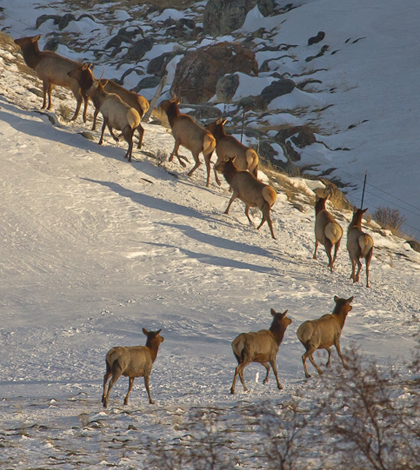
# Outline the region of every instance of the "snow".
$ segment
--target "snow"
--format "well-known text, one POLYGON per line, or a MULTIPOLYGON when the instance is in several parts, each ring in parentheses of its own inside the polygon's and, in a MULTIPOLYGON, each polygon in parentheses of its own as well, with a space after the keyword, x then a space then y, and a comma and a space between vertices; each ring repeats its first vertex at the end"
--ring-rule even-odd
MULTIPOLYGON (((258 231, 247 223, 242 203, 235 201, 228 216, 223 213, 230 197, 227 183, 206 188, 203 164, 190 179, 176 161, 167 162, 174 140, 165 128, 145 123, 144 151, 135 150, 131 165, 124 158, 126 143, 117 144, 107 135, 103 146, 81 135, 91 124, 65 122, 53 127, 47 113, 38 113, 42 99, 27 89, 40 84, 18 72, 7 51, 0 51, 2 61, 0 107, 0 195, 1 221, 0 292, 1 326, 0 465, 10 468, 61 466, 142 468, 145 456, 141 448, 147 437, 177 439, 182 434, 177 425, 193 407, 219 407, 231 421, 240 421, 240 407, 268 400, 279 402, 307 391, 301 360, 303 349, 295 334, 301 322, 332 311, 334 295, 355 298, 341 338, 344 349, 354 344, 364 358, 399 369, 411 354, 418 325, 420 258, 402 239, 364 225, 376 244, 371 266, 371 289, 364 288, 364 271, 359 284, 352 284, 344 235, 334 273, 329 273, 323 248, 316 260, 312 260, 314 211, 308 200, 320 183, 284 177, 299 190, 300 211, 281 188, 272 215, 276 240, 272 239, 266 224, 258 231), (277 360, 282 391, 277 390, 273 376, 265 387, 258 378, 262 366, 250 365, 244 373, 250 393, 243 393, 239 384, 233 397, 229 392, 236 364, 229 344, 239 333, 267 328, 271 322, 270 308, 288 310, 293 322, 286 332, 277 360), (151 376, 151 392, 156 404, 149 406, 142 379, 136 379, 128 407, 122 405, 128 379, 119 379, 112 392, 107 411, 100 403, 105 354, 111 346, 144 344, 143 327, 162 330, 163 342, 151 376)), ((307 161, 321 160, 361 179, 367 169, 372 186, 367 195, 374 204, 385 191, 413 204, 412 211, 417 215, 418 165, 414 164, 418 139, 418 110, 413 103, 418 89, 413 48, 419 9, 409 2, 384 2, 377 9, 360 1, 324 0, 310 2, 286 14, 278 40, 301 43, 320 29, 326 29, 343 53, 319 59, 317 66, 332 67, 331 58, 340 58, 327 79, 357 86, 345 92, 329 95, 335 105, 323 112, 323 126, 332 131, 326 142, 352 150, 332 153, 319 143, 307 149, 307 161), (366 36, 366 40, 346 46, 344 40, 366 36), (369 121, 348 131, 346 126, 365 119, 369 121), (404 69, 404 86, 396 86, 399 74, 404 69)), ((28 23, 32 10, 17 2, 4 1, 5 15, 28 23)), ((63 103, 74 110, 74 98, 60 88, 61 102, 53 92, 54 111, 63 103)), ((288 97, 298 106, 310 105, 301 91, 288 97)), ((352 214, 335 211, 338 222, 346 228, 352 214)), ((322 380, 313 378, 313 389, 322 394, 322 380)), ((256 224, 261 220, 259 210, 250 211, 256 224)), ((13 36, 22 25, 14 22, 13 36)), ((323 97, 313 96, 317 106, 323 97)), ((413 214, 409 224, 418 225, 413 214)))

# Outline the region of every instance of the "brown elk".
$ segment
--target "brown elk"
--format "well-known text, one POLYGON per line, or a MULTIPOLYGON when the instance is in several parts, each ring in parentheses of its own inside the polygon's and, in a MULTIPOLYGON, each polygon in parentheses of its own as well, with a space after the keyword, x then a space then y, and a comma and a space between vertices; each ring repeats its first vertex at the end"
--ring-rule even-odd
POLYGON ((328 265, 332 273, 333 267, 336 260, 338 249, 340 245, 343 232, 342 227, 338 224, 333 216, 326 209, 326 203, 328 196, 325 197, 319 197, 315 205, 315 248, 313 256, 313 259, 317 259, 317 254, 318 244, 321 243, 325 248, 328 257, 329 263, 328 265), (334 257, 331 256, 331 252, 334 245, 334 257))
POLYGON ((347 247, 352 265, 352 271, 350 277, 354 282, 359 282, 359 276, 362 265, 360 259, 365 258, 366 276, 366 287, 369 287, 369 269, 371 260, 373 253, 373 248, 374 244, 371 236, 363 232, 361 228, 362 220, 363 216, 368 209, 354 209, 353 217, 348 227, 347 238, 347 247), (358 268, 356 273, 356 263, 358 268))
POLYGON ((41 36, 37 36, 21 38, 14 41, 21 48, 24 60, 27 65, 34 70, 43 83, 43 102, 42 109, 46 109, 50 110, 52 106, 51 95, 52 89, 54 85, 62 86, 70 89, 73 93, 77 101, 76 110, 71 120, 76 120, 78 116, 82 102, 84 101, 83 121, 86 122, 87 114, 87 110, 89 98, 81 88, 77 80, 69 76, 68 73, 80 67, 89 67, 91 64, 81 64, 72 60, 63 57, 51 51, 39 51, 38 42, 41 36), (47 104, 47 94, 48 96, 48 107, 47 104))
POLYGON ((126 396, 124 400, 124 405, 128 405, 128 398, 133 386, 135 377, 144 377, 144 382, 146 390, 148 394, 150 404, 154 403, 151 397, 149 385, 149 379, 153 364, 157 357, 159 346, 165 340, 160 335, 161 330, 149 332, 147 329, 143 328, 143 332, 147 337, 146 346, 122 347, 115 347, 109 350, 106 356, 106 372, 104 376, 102 402, 104 407, 107 407, 110 394, 113 386, 121 375, 129 377, 129 388, 126 396), (107 392, 106 394, 106 384, 112 375, 107 392))
POLYGON ((181 145, 190 150, 195 161, 194 167, 189 171, 188 176, 191 176, 200 165, 199 154, 203 153, 207 171, 207 181, 206 186, 209 187, 210 177, 210 167, 211 157, 216 145, 216 140, 212 134, 197 123, 190 115, 180 113, 178 105, 182 100, 174 96, 169 100, 164 101, 160 106, 162 110, 166 112, 175 142, 174 148, 169 158, 169 162, 173 160, 174 155, 177 156, 179 163, 184 167, 186 166, 182 159, 188 161, 187 158, 178 154, 178 150, 181 145))
POLYGON ((249 214, 250 207, 258 207, 261 211, 263 215, 261 222, 257 229, 260 229, 266 220, 267 221, 273 238, 275 239, 270 213, 271 208, 277 198, 277 193, 272 187, 260 181, 247 171, 243 170, 237 170, 235 166, 236 158, 227 157, 219 162, 215 167, 216 170, 222 173, 232 189, 232 196, 224 213, 228 215, 231 204, 237 197, 245 203, 245 213, 252 226, 253 224, 249 214))
POLYGON ((131 162, 133 143, 133 138, 134 130, 140 126, 140 117, 137 111, 124 102, 118 95, 111 93, 107 93, 104 89, 104 87, 98 80, 94 79, 93 84, 87 91, 88 96, 90 96, 95 107, 99 109, 103 116, 103 124, 100 139, 98 143, 102 146, 105 129, 107 125, 111 135, 116 142, 120 139, 113 134, 113 128, 121 130, 124 137, 129 146, 125 157, 131 162))
MULTIPOLYGON (((142 118, 149 108, 149 103, 144 97, 121 86, 111 80, 103 79, 99 79, 99 82, 103 85, 104 89, 107 93, 113 93, 117 95, 127 104, 136 110, 141 118, 142 118)), ((93 84, 94 78, 90 65, 83 64, 68 74, 71 77, 77 79, 82 91, 86 92, 93 84)), ((141 124, 137 127, 139 135, 139 139, 138 148, 141 148, 144 132, 144 130, 141 124)), ((95 107, 92 130, 96 130, 96 124, 97 116, 99 113, 99 108, 95 107)))
POLYGON ((326 349, 328 353, 328 360, 326 364, 327 368, 330 364, 331 358, 331 347, 334 345, 345 369, 347 368, 341 351, 340 342, 341 333, 344 326, 347 315, 352 309, 351 302, 353 301, 353 297, 346 299, 334 296, 334 300, 336 304, 335 308, 331 314, 326 314, 315 320, 310 320, 306 321, 300 325, 297 331, 297 336, 307 351, 302 356, 304 371, 307 378, 311 377, 307 370, 306 363, 307 357, 309 359, 320 375, 324 373, 317 365, 313 357, 313 353, 319 349, 326 349))
MULTIPOLYGON (((238 170, 248 170, 258 179, 258 165, 259 161, 257 153, 251 148, 246 146, 240 142, 233 136, 227 135, 224 129, 224 124, 226 123, 227 119, 220 118, 206 126, 206 129, 212 133, 216 140, 216 151, 218 158, 216 164, 226 157, 235 157, 236 155, 235 165, 238 170)), ((220 185, 216 170, 215 173, 215 177, 218 184, 220 185)))
POLYGON ((245 391, 248 391, 244 381, 243 373, 246 366, 253 362, 262 364, 266 370, 266 377, 262 383, 267 384, 270 368, 268 363, 271 365, 276 379, 278 388, 282 389, 278 376, 276 364, 276 358, 280 344, 281 344, 287 327, 292 323, 292 320, 286 316, 288 309, 283 313, 278 313, 273 309, 271 309, 273 320, 269 329, 261 330, 257 332, 243 333, 236 337, 232 344, 233 352, 238 363, 235 372, 231 392, 234 395, 236 382, 238 374, 245 391))

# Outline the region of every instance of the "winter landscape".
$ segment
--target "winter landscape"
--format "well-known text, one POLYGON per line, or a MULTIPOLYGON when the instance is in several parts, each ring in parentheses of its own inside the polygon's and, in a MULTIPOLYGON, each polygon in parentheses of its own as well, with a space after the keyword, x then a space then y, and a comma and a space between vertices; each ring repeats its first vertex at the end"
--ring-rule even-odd
MULTIPOLYGON (((193 158, 185 148, 180 151, 191 160, 184 170, 177 161, 167 162, 175 142, 168 128, 152 120, 144 124, 143 150, 134 149, 132 163, 125 161, 126 143, 115 143, 108 134, 103 145, 98 147, 99 131, 90 131, 93 106, 89 106, 89 122, 66 120, 65 109, 74 110, 75 100, 69 91, 58 87, 53 92, 53 110, 41 113, 41 83, 25 69, 19 49, 3 38, 0 50, 1 272, 0 467, 22 469, 39 468, 279 468, 283 469, 342 468, 420 468, 418 339, 420 255, 405 240, 367 220, 363 227, 375 242, 368 290, 363 266, 360 283, 350 281, 351 264, 346 249, 346 231, 352 212, 328 206, 345 231, 333 274, 329 271, 323 246, 314 261, 314 191, 325 186, 317 178, 326 175, 341 183, 351 203, 359 206, 365 173, 369 174, 364 203, 371 213, 381 205, 397 209, 406 218, 401 230, 410 238, 417 238, 420 226, 417 97, 419 93, 416 52, 420 9, 414 2, 321 0, 301 1, 288 8, 277 1, 274 12, 264 17, 256 7, 250 10, 243 25, 227 37, 204 36, 181 46, 190 50, 220 41, 242 41, 262 27, 270 31, 269 44, 294 44, 284 58, 267 50, 255 53, 259 64, 274 58, 280 74, 310 77, 312 89, 298 89, 272 100, 263 114, 249 113, 247 125, 273 136, 282 125, 317 124, 317 142, 300 149, 302 173, 310 178, 273 175, 271 164, 258 176, 276 187, 278 197, 272 211, 275 241, 266 224, 259 230, 260 210, 250 211, 256 227, 249 225, 242 202, 235 201, 228 216, 223 213, 231 196, 225 180, 220 188, 212 178, 206 189, 204 164, 190 178, 186 175, 193 158), (342 335, 342 349, 352 367, 344 371, 333 347, 331 369, 320 377, 308 362, 312 379, 305 379, 301 357, 304 350, 295 333, 301 323, 333 311, 335 296, 354 299, 342 335), (121 378, 114 387, 107 410, 101 404, 105 356, 112 346, 145 344, 142 328, 161 331, 164 338, 150 378, 154 406, 149 404, 142 377, 135 380, 128 406, 123 405, 129 379, 121 378), (276 358, 282 390, 278 390, 272 371, 267 385, 262 383, 266 369, 255 363, 244 369, 249 393, 238 382, 235 395, 229 393, 236 365, 230 343, 240 333, 269 328, 271 307, 292 319, 276 358), (360 395, 379 386, 380 399, 366 408, 370 417, 365 419, 355 396, 362 382, 360 395), (325 42, 307 45, 320 30, 325 32, 325 42), (329 51, 308 62, 326 43, 329 51)), ((132 64, 119 62, 126 52, 123 47, 116 56, 94 53, 122 28, 135 25, 154 35, 166 19, 194 18, 199 26, 207 2, 186 2, 188 6, 151 11, 148 21, 138 24, 132 19, 148 5, 111 2, 88 6, 89 2, 4 0, 0 6, 0 30, 13 39, 41 34, 41 47, 53 33, 75 37, 73 50, 60 44, 55 52, 72 59, 95 63, 95 73, 112 79, 125 75, 124 86, 134 88, 140 79, 132 64), (54 20, 36 21, 42 16, 71 14, 80 19, 60 30, 54 20)), ((233 102, 221 105, 215 97, 208 101, 222 113, 235 114, 236 101, 261 92, 272 80, 273 70, 252 77, 242 74, 233 102)), ((144 63, 179 46, 176 40, 158 43, 143 57, 144 63)), ((167 64, 168 80, 160 100, 168 98, 179 55, 167 64)), ((325 371, 326 351, 315 352, 315 360, 325 371)), ((151 101, 158 84, 138 91, 151 101)), ((286 161, 280 145, 272 144, 279 162, 286 161)), ((248 134, 246 144, 257 147, 258 139, 248 134)))

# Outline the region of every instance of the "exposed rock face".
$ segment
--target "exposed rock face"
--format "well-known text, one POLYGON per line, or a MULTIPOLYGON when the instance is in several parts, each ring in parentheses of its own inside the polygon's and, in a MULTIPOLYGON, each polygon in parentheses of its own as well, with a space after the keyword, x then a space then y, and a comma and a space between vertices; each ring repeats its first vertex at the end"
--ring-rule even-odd
POLYGON ((274 0, 209 0, 204 11, 203 20, 203 25, 204 33, 214 36, 229 34, 233 31, 241 27, 244 23, 247 13, 258 4, 261 13, 266 16, 272 13, 274 8, 274 0))
POLYGON ((292 92, 296 85, 294 81, 290 79, 284 79, 278 80, 273 82, 268 86, 262 90, 261 95, 263 96, 267 103, 270 103, 274 99, 278 97, 292 92))
POLYGON ((240 72, 250 75, 258 75, 258 64, 252 51, 238 44, 224 42, 218 44, 200 48, 184 56, 178 64, 171 90, 172 93, 182 97, 184 102, 195 103, 203 103, 210 99, 216 92, 216 87, 218 80, 227 74, 233 74, 236 72, 240 72))
POLYGON ((238 75, 234 74, 229 74, 219 79, 216 85, 216 93, 218 102, 231 103, 233 96, 234 96, 239 85, 239 79, 238 75))

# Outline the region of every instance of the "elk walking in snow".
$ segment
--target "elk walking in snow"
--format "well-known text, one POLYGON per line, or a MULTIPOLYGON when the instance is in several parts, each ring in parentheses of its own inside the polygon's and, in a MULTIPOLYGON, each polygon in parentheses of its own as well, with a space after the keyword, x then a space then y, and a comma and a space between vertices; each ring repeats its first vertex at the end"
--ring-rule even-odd
POLYGON ((264 384, 268 383, 268 379, 270 368, 268 363, 271 365, 276 379, 278 388, 282 389, 278 376, 276 364, 276 358, 279 347, 282 342, 286 329, 293 321, 286 316, 288 309, 283 313, 278 313, 273 309, 271 309, 273 320, 269 329, 261 330, 257 332, 243 333, 236 337, 232 343, 232 349, 238 364, 236 368, 231 391, 234 395, 236 382, 238 374, 245 391, 248 391, 244 381, 243 373, 246 366, 253 362, 261 363, 266 368, 266 376, 264 380, 264 384))
POLYGON ((143 332, 147 337, 146 346, 122 347, 115 347, 109 350, 106 356, 106 372, 104 376, 102 402, 104 407, 107 407, 110 394, 112 387, 121 375, 129 377, 129 388, 123 404, 128 405, 128 398, 133 386, 134 378, 139 377, 144 377, 144 382, 146 390, 148 394, 150 404, 154 403, 151 397, 149 385, 149 379, 153 364, 157 356, 159 347, 164 340, 160 335, 161 329, 157 331, 149 331, 143 327, 143 332), (106 394, 106 385, 112 375, 107 392, 106 394))
MULTIPOLYGON (((128 105, 136 110, 141 118, 142 118, 149 108, 149 103, 144 97, 121 86, 111 80, 105 79, 99 79, 99 82, 103 85, 104 89, 107 93, 113 93, 117 95, 128 105)), ((76 79, 84 93, 93 85, 95 79, 89 64, 80 64, 78 68, 68 73, 69 76, 76 79)), ((144 132, 143 128, 140 123, 137 127, 139 138, 138 148, 141 148, 144 132)), ((93 119, 92 130, 96 130, 96 120, 100 110, 99 107, 95 107, 93 119)))
MULTIPOLYGON (((124 102, 119 96, 113 93, 108 93, 104 90, 104 86, 98 80, 94 79, 93 84, 87 91, 88 96, 91 98, 96 108, 99 109, 103 117, 103 124, 100 139, 98 143, 102 146, 105 128, 108 126, 109 131, 114 140, 118 142, 120 137, 115 136, 113 132, 113 128, 121 131, 128 145, 128 149, 125 156, 131 163, 133 144, 133 137, 134 131, 140 127, 140 117, 137 111, 124 102)), ((139 130, 139 134, 144 135, 139 130)))
POLYGON ((343 364, 344 368, 348 369, 341 352, 340 341, 341 333, 344 326, 347 315, 352 309, 351 302, 353 301, 353 297, 346 299, 334 296, 334 300, 336 304, 332 314, 326 314, 315 320, 310 320, 306 321, 300 325, 297 331, 297 336, 307 351, 302 356, 303 365, 306 378, 311 377, 306 366, 306 359, 309 359, 320 375, 324 373, 317 365, 313 357, 313 353, 319 349, 326 349, 328 353, 328 360, 326 364, 327 368, 330 364, 331 358, 331 347, 334 345, 343 364))
POLYGON ((212 134, 197 123, 191 116, 181 113, 178 106, 182 99, 173 96, 172 98, 163 102, 160 106, 162 110, 166 112, 175 142, 174 148, 169 158, 169 162, 173 160, 174 155, 177 156, 179 163, 184 167, 186 166, 182 159, 188 161, 187 158, 178 154, 178 150, 181 145, 191 151, 195 162, 194 167, 189 171, 188 176, 191 176, 200 165, 199 154, 203 153, 207 171, 207 179, 206 186, 209 187, 210 177, 210 169, 211 157, 216 145, 216 140, 212 134))
POLYGON ((277 198, 277 193, 272 187, 258 180, 252 174, 245 170, 237 170, 235 166, 236 158, 226 157, 215 166, 215 170, 222 173, 232 189, 232 196, 224 213, 228 215, 231 204, 237 197, 245 203, 245 213, 251 225, 253 225, 249 215, 249 211, 250 207, 258 207, 261 211, 263 215, 261 222, 257 229, 260 229, 266 220, 271 232, 272 238, 275 238, 270 214, 270 210, 277 198))
MULTIPOLYGON (((42 37, 38 34, 37 36, 20 38, 15 40, 15 43, 21 48, 24 60, 27 65, 34 70, 43 83, 43 102, 42 109, 46 109, 50 110, 52 106, 51 95, 52 89, 54 85, 62 86, 70 89, 73 93, 77 101, 76 109, 71 121, 76 120, 78 116, 82 102, 84 101, 83 121, 86 122, 87 114, 87 110, 89 98, 81 88, 77 80, 69 76, 68 73, 81 66, 82 64, 63 57, 51 51, 39 51, 38 41, 42 37), (47 94, 48 96, 48 107, 47 104, 47 94)), ((83 66, 87 67, 91 64, 84 64, 83 66)))
POLYGON ((362 220, 363 216, 368 209, 354 209, 353 217, 348 227, 347 238, 347 247, 352 265, 352 271, 350 277, 354 282, 359 282, 359 276, 362 265, 360 259, 365 258, 366 276, 366 287, 369 287, 369 269, 371 260, 373 253, 373 248, 374 244, 371 236, 363 232, 361 228, 362 220), (358 267, 356 273, 356 263, 358 267))
POLYGON ((338 249, 340 245, 343 232, 342 228, 335 219, 326 209, 326 203, 328 196, 324 197, 319 197, 315 205, 315 248, 313 256, 313 259, 317 259, 317 254, 318 244, 321 243, 325 248, 328 257, 329 263, 328 265, 332 273, 333 267, 336 260, 338 249), (334 257, 331 256, 332 248, 334 245, 334 257))
MULTIPOLYGON (((235 157, 236 155, 235 165, 238 170, 247 170, 257 178, 258 178, 258 167, 259 159, 257 153, 251 148, 246 146, 240 142, 233 136, 227 135, 224 129, 224 124, 226 123, 226 119, 220 118, 206 126, 206 129, 212 133, 216 140, 216 151, 218 158, 216 165, 226 157, 235 157)), ((218 184, 221 184, 215 169, 215 177, 218 184)))

